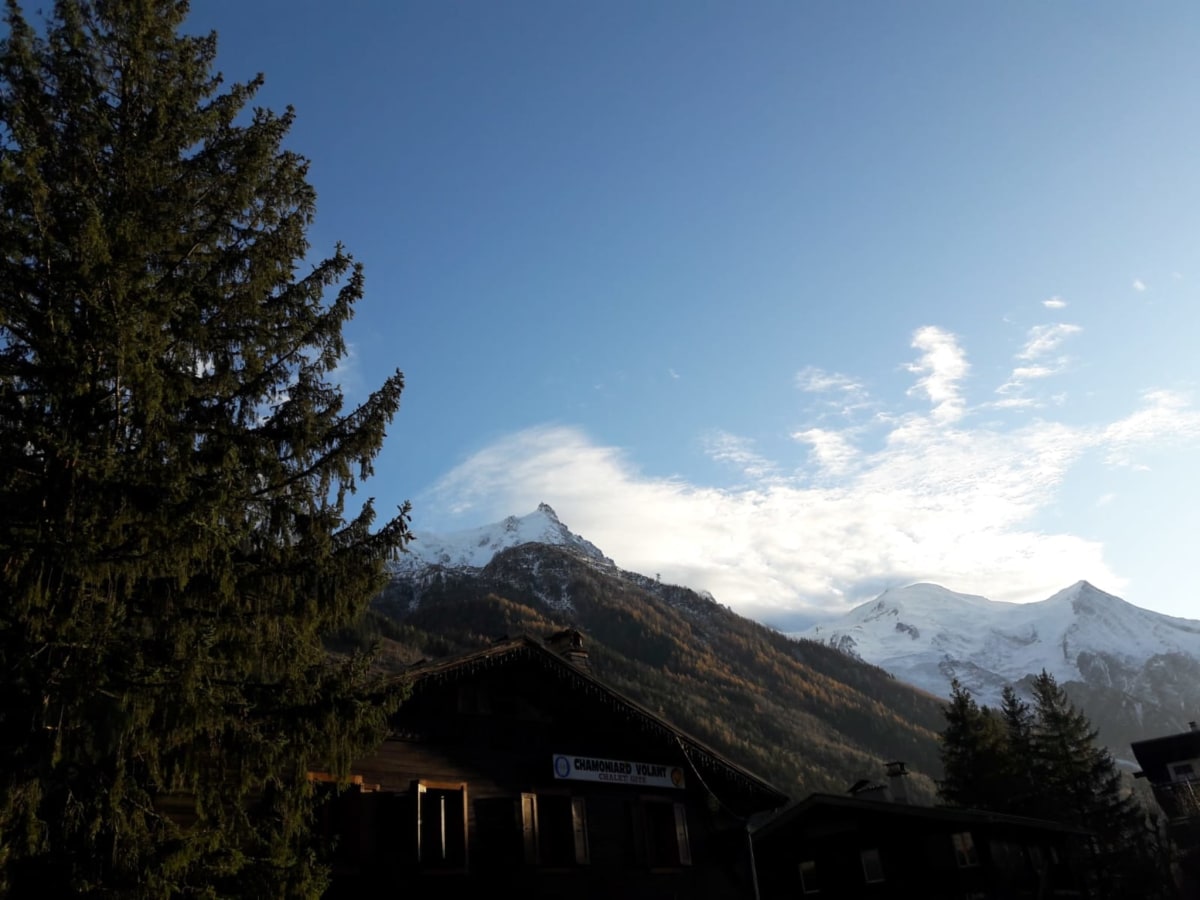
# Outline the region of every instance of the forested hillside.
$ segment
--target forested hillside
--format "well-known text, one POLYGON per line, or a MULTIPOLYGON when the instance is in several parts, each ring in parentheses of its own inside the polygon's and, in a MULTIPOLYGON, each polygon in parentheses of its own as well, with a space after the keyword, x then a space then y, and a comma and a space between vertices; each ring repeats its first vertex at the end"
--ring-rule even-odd
POLYGON ((374 605, 374 616, 362 625, 358 638, 384 637, 384 660, 397 670, 419 658, 436 658, 485 645, 501 636, 522 633, 543 636, 571 624, 585 634, 593 671, 610 684, 776 784, 795 799, 817 790, 842 791, 861 778, 881 778, 886 760, 904 759, 914 772, 914 792, 933 797, 933 779, 940 776, 936 736, 943 726, 942 701, 895 680, 887 673, 818 643, 792 640, 686 588, 594 565, 558 547, 531 543, 502 552, 478 573, 442 570, 394 580, 374 605))

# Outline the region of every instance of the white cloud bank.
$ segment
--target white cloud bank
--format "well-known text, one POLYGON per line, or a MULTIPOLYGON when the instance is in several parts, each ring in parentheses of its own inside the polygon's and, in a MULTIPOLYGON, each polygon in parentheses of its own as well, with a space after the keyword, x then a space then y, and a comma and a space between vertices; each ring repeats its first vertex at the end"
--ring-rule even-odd
MULTIPOLYGON (((866 447, 863 426, 796 429, 796 459, 766 460, 746 438, 721 433, 705 442, 712 459, 735 466, 749 482, 732 488, 643 476, 624 450, 595 443, 580 428, 541 426, 506 436, 473 455, 442 478, 425 497, 423 505, 461 515, 464 528, 531 511, 541 501, 550 503, 570 528, 595 543, 625 569, 662 574, 663 579, 710 591, 721 601, 749 615, 836 609, 868 599, 888 585, 928 579, 961 591, 1014 601, 1042 599, 1081 577, 1118 592, 1125 583, 1107 566, 1101 544, 1069 533, 1047 534, 1031 526, 1035 514, 1053 507, 1066 474, 1088 453, 1111 465, 1135 465, 1140 450, 1163 443, 1200 441, 1200 415, 1183 395, 1169 391, 1147 391, 1138 407, 1117 421, 1084 426, 1035 419, 1009 426, 978 423, 960 388, 970 366, 954 334, 933 327, 917 330, 912 341, 919 357, 906 368, 917 378, 908 395, 928 400, 927 407, 874 417, 881 429, 866 447)), ((864 392, 858 381, 808 368, 797 377, 797 387, 809 392, 864 392)), ((1070 331, 1031 333, 1028 359, 1038 356, 1070 331)))

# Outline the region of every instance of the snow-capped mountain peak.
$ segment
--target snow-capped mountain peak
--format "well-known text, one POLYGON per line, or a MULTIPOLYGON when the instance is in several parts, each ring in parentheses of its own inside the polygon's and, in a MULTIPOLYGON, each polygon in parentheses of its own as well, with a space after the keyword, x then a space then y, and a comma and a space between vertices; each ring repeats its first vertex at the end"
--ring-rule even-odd
POLYGON ((1200 622, 1170 617, 1139 608, 1084 581, 1080 581, 1042 601, 1024 604, 1009 603, 953 592, 937 585, 917 584, 888 590, 837 619, 797 635, 827 643, 884 668, 901 678, 939 695, 948 695, 950 679, 956 678, 985 703, 997 703, 1003 687, 1045 669, 1061 682, 1103 679, 1110 685, 1129 689, 1150 661, 1178 657, 1200 660, 1200 622))
POLYGON ((604 566, 615 565, 595 545, 570 531, 559 519, 553 508, 541 502, 535 511, 524 516, 509 516, 502 521, 478 528, 447 534, 418 533, 408 549, 393 566, 395 573, 410 572, 431 567, 450 569, 482 569, 501 551, 526 544, 539 543, 562 547, 604 566))

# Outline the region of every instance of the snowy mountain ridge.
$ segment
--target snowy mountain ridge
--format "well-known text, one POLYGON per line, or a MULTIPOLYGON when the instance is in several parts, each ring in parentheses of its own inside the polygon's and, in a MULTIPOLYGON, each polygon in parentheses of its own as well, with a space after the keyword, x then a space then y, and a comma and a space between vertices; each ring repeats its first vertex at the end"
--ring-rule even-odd
POLYGON ((522 517, 510 516, 500 522, 469 530, 447 534, 419 534, 399 560, 391 565, 394 575, 412 575, 429 568, 478 570, 483 568, 501 551, 527 544, 541 543, 562 547, 604 568, 615 568, 615 564, 593 544, 570 531, 558 518, 554 510, 547 503, 541 503, 534 512, 522 517))
POLYGON ((933 584, 916 584, 889 590, 838 619, 792 635, 826 643, 892 672, 895 676, 944 697, 955 677, 983 703, 998 703, 1003 687, 1045 669, 1059 681, 1105 682, 1105 686, 1127 691, 1135 687, 1148 663, 1182 657, 1200 663, 1200 621, 1170 617, 1137 607, 1082 580, 1042 601, 1025 604, 1006 603, 954 592, 933 584))

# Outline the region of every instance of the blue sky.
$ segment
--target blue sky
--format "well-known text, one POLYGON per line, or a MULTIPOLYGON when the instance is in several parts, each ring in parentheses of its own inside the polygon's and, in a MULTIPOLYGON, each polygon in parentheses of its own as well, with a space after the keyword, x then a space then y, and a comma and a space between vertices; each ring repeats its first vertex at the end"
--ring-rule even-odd
POLYGON ((367 293, 349 330, 343 388, 359 400, 397 366, 408 385, 374 478, 363 487, 384 513, 411 498, 417 534, 472 527, 549 502, 564 522, 626 567, 703 589, 740 611, 786 626, 918 579, 1003 600, 1039 600, 1083 577, 1144 607, 1200 619, 1191 570, 1200 520, 1197 293, 1200 289, 1200 7, 1190 3, 578 2, 357 2, 340 7, 300 0, 194 0, 189 29, 219 31, 219 67, 231 81, 266 73, 262 105, 298 111, 290 146, 308 156, 319 198, 314 255, 341 241, 366 265, 367 293))

